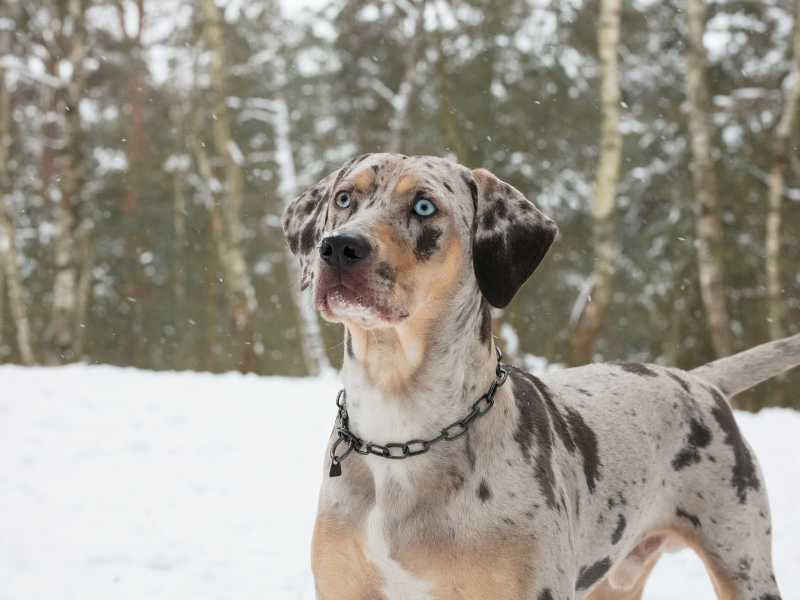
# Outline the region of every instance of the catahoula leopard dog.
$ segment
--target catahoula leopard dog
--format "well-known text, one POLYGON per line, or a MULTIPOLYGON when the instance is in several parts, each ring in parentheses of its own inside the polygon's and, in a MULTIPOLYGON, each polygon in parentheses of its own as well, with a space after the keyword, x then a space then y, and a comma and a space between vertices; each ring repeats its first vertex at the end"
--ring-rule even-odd
POLYGON ((595 364, 536 376, 497 362, 489 307, 505 307, 542 260, 556 237, 557 226, 518 191, 483 169, 472 170, 439 157, 369 154, 350 161, 297 198, 288 208, 282 222, 291 251, 299 258, 303 288, 309 288, 324 319, 344 324, 343 391, 326 461, 311 552, 317 597, 324 600, 497 600, 638 599, 657 558, 667 550, 689 546, 702 558, 720 599, 779 600, 771 559, 771 524, 764 479, 751 448, 741 435, 727 400, 733 395, 800 363, 800 334, 686 371, 649 364, 595 364))

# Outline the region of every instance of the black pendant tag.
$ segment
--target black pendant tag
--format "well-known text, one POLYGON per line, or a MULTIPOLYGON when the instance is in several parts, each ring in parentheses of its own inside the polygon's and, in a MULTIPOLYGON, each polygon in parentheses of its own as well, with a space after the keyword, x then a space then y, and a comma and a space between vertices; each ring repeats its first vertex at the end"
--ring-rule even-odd
POLYGON ((341 464, 339 461, 333 460, 330 467, 329 473, 329 477, 337 477, 341 476, 342 472, 341 464))

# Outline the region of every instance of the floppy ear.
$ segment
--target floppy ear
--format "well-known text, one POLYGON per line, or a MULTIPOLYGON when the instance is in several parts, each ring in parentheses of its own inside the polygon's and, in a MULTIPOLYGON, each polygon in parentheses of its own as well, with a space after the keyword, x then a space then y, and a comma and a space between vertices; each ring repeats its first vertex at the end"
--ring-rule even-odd
POLYGON ((516 189, 498 179, 486 169, 477 169, 472 172, 473 184, 469 180, 475 206, 475 218, 472 250, 474 269, 480 291, 491 305, 498 308, 505 307, 543 259, 558 233, 555 223, 540 211, 516 189))
POLYGON ((311 282, 312 274, 311 270, 312 256, 320 241, 326 223, 330 194, 346 169, 342 168, 328 175, 315 185, 308 189, 291 203, 284 212, 282 219, 283 232, 292 253, 299 259, 301 271, 301 290, 306 289, 311 282))

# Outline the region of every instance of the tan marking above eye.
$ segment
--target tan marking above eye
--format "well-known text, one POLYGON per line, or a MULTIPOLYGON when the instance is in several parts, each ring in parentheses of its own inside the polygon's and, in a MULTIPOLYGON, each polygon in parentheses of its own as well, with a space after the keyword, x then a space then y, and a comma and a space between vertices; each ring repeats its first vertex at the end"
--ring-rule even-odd
POLYGON ((404 195, 409 191, 417 186, 417 179, 412 175, 404 175, 398 182, 395 188, 394 193, 396 195, 404 195))
POLYGON ((367 193, 373 189, 375 182, 375 174, 372 169, 365 169, 350 178, 356 190, 362 193, 367 193))

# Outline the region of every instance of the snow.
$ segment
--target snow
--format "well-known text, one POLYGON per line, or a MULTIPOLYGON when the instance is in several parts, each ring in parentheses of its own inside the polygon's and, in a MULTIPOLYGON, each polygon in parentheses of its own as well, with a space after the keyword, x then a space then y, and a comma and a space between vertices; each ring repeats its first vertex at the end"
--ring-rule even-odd
MULTIPOLYGON (((264 378, 236 374, 158 373, 104 366, 78 365, 59 368, 0 367, 0 600, 56 599, 67 600, 166 598, 295 600, 314 598, 308 556, 319 482, 323 473, 324 447, 333 422, 337 378, 308 379, 264 378)), ((770 492, 774 518, 776 570, 785 598, 800 598, 800 512, 796 510, 800 479, 796 445, 800 432, 800 413, 774 409, 756 415, 738 414, 739 421, 761 460, 770 492)), ((698 559, 688 552, 668 556, 658 565, 644 598, 651 600, 688 597, 698 600, 714 598, 698 559)))

